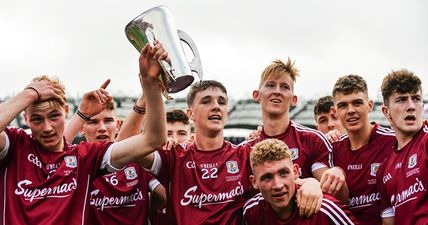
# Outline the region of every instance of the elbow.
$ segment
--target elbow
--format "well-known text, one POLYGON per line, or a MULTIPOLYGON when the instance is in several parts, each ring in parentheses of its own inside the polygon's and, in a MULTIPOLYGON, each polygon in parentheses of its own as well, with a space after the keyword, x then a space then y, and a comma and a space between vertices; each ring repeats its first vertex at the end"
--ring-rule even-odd
POLYGON ((155 149, 159 149, 166 144, 167 140, 167 139, 166 135, 147 135, 147 139, 146 137, 145 139, 151 148, 155 149))

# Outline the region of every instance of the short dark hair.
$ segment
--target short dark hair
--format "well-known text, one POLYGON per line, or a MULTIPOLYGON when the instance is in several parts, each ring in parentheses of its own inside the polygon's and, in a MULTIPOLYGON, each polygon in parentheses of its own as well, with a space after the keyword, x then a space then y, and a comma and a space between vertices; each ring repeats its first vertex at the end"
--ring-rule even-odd
POLYGON ((187 103, 188 107, 191 107, 193 104, 195 97, 197 93, 208 89, 209 88, 218 89, 223 92, 227 97, 227 91, 223 84, 217 81, 213 80, 202 80, 204 81, 199 81, 195 83, 191 86, 190 90, 187 96, 187 103))
POLYGON ((315 104, 314 109, 314 114, 315 116, 320 114, 323 113, 328 113, 330 110, 333 105, 334 107, 334 102, 332 97, 330 96, 325 96, 320 98, 319 98, 315 104))
POLYGON ((368 90, 366 81, 360 76, 358 75, 354 75, 350 74, 352 75, 348 75, 340 77, 335 84, 332 92, 332 96, 334 99, 337 93, 342 93, 346 95, 350 94, 356 91, 359 92, 363 92, 367 97, 368 95, 368 90))
POLYGON ((405 69, 395 71, 394 70, 385 77, 382 82, 381 89, 383 100, 385 105, 389 105, 389 98, 394 92, 402 94, 407 93, 417 93, 418 91, 422 91, 422 87, 421 80, 414 73, 409 71, 405 69))
POLYGON ((167 123, 181 122, 186 125, 189 124, 189 119, 188 117, 184 111, 179 109, 175 109, 175 110, 168 111, 166 114, 167 119, 167 123))

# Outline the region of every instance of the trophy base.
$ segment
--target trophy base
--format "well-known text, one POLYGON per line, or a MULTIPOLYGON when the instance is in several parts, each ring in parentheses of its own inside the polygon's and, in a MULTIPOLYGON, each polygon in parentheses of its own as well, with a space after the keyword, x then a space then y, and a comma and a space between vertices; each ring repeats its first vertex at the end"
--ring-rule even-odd
POLYGON ((168 84, 168 92, 171 93, 176 93, 181 91, 191 85, 194 80, 194 77, 190 75, 186 75, 178 77, 177 77, 175 81, 168 84))

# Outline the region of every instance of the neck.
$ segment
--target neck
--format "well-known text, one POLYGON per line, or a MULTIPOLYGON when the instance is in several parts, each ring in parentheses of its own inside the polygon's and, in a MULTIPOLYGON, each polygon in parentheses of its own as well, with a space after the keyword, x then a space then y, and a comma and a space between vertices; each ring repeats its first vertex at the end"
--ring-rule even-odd
POLYGON ((396 130, 397 147, 398 151, 399 150, 406 146, 413 138, 417 132, 417 131, 413 133, 405 133, 397 131, 396 130))
POLYGON ((349 132, 348 130, 348 135, 350 142, 352 151, 355 151, 361 148, 366 145, 369 141, 374 125, 370 124, 369 124, 356 131, 352 132, 349 132))
POLYGON ((293 212, 294 209, 295 211, 297 206, 292 203, 295 201, 290 201, 288 205, 286 207, 276 208, 272 207, 272 208, 280 219, 285 219, 290 218, 293 212))
POLYGON ((219 131, 221 132, 209 132, 211 133, 205 132, 207 133, 201 132, 196 132, 195 135, 195 143, 198 149, 202 151, 210 151, 214 150, 219 149, 223 146, 224 141, 223 130, 219 131))
POLYGON ((273 115, 268 115, 267 113, 263 113, 262 118, 263 116, 263 128, 265 133, 270 136, 274 136, 279 135, 285 132, 290 123, 288 112, 287 113, 279 116, 273 115))

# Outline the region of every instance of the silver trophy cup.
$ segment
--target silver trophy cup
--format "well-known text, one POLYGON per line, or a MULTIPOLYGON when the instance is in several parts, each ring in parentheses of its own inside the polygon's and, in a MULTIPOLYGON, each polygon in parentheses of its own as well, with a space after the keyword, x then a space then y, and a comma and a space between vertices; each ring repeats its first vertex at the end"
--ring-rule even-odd
POLYGON ((170 59, 170 63, 164 60, 158 60, 163 70, 163 72, 160 77, 161 81, 166 89, 166 97, 168 98, 168 93, 175 93, 180 91, 191 85, 194 80, 193 72, 197 73, 199 79, 202 79, 202 68, 199 53, 192 39, 183 31, 176 29, 172 16, 168 8, 164 6, 158 6, 144 12, 127 24, 125 32, 128 39, 139 52, 148 42, 152 47, 154 40, 158 40, 163 46, 168 53, 170 59), (182 46, 182 42, 186 43, 190 48, 194 56, 191 62, 186 58, 185 52, 182 46))

